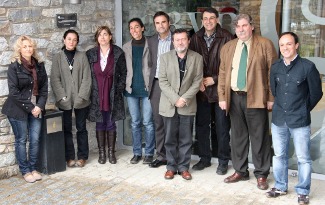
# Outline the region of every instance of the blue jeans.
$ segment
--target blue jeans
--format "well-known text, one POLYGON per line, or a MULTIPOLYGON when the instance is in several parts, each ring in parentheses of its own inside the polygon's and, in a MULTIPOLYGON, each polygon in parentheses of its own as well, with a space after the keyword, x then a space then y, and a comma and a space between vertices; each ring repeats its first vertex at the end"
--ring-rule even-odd
POLYGON ((38 160, 39 144, 40 135, 42 120, 39 118, 35 118, 32 114, 28 114, 27 120, 17 120, 13 118, 8 118, 15 136, 15 151, 20 171, 24 175, 29 172, 36 170, 36 165, 38 160), (29 136, 29 145, 28 158, 27 155, 26 144, 27 140, 27 136, 29 136))
POLYGON ((294 138, 293 139, 296 155, 298 160, 298 184, 295 186, 296 194, 309 195, 310 191, 311 181, 311 171, 312 165, 310 155, 310 137, 311 133, 310 126, 301 127, 297 128, 289 128, 286 124, 282 126, 277 126, 272 123, 272 138, 275 155, 273 158, 273 172, 275 180, 275 188, 279 189, 282 191, 287 191, 288 187, 288 153, 289 149, 290 135, 294 138))
POLYGON ((154 156, 155 140, 155 135, 153 118, 151 105, 148 97, 126 97, 128 104, 130 114, 131 118, 132 138, 133 142, 133 151, 134 155, 142 156, 142 135, 141 128, 142 130, 141 121, 141 110, 140 105, 142 101, 142 123, 144 127, 145 135, 145 156, 154 156))

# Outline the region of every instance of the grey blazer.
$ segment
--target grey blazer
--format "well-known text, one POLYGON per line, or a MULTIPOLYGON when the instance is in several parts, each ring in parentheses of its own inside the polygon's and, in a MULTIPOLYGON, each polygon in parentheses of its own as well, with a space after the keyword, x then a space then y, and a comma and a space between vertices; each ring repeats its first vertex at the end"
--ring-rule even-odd
POLYGON ((63 49, 53 57, 52 66, 50 78, 50 81, 52 88, 56 101, 56 106, 64 110, 69 110, 73 108, 81 109, 87 107, 90 103, 91 79, 91 75, 88 60, 84 52, 76 51, 74 58, 73 69, 72 73, 70 72, 68 63, 65 55, 63 49), (64 101, 61 99, 66 96, 68 98, 64 101))
MULTIPOLYGON (((158 38, 158 34, 156 34, 154 35, 148 39, 149 55, 150 53, 149 64, 150 69, 149 86, 149 99, 150 99, 152 87, 154 80, 155 74, 156 76, 157 63, 158 45, 159 41, 158 38)), ((170 50, 174 49, 173 43, 171 41, 170 50)))
POLYGON ((176 53, 177 51, 173 50, 160 56, 159 80, 159 84, 162 91, 159 106, 159 114, 166 117, 170 117, 174 116, 176 108, 175 104, 180 97, 184 98, 187 101, 187 105, 181 108, 177 108, 178 114, 183 115, 195 115, 197 110, 196 98, 196 94, 199 90, 202 81, 203 75, 203 59, 201 55, 191 50, 187 50, 187 57, 184 76, 181 85, 180 82, 180 74, 178 61, 176 53))

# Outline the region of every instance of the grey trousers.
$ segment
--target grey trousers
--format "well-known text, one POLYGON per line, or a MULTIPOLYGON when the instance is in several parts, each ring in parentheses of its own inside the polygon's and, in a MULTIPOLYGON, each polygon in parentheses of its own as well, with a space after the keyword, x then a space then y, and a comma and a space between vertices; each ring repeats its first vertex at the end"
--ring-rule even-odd
POLYGON ((236 171, 241 174, 244 175, 248 174, 248 156, 250 144, 251 144, 252 157, 253 163, 255 167, 254 173, 255 177, 266 177, 268 176, 271 164, 271 138, 268 133, 269 129, 268 120, 268 112, 266 108, 247 108, 247 95, 238 95, 232 92, 230 112, 231 124, 231 153, 233 166, 236 171))
POLYGON ((192 133, 194 117, 195 116, 191 116, 179 115, 176 110, 174 117, 163 117, 166 134, 165 144, 167 163, 167 170, 172 170, 170 171, 177 172, 175 171, 181 172, 189 170, 190 163, 191 159, 192 133))
POLYGON ((164 145, 165 141, 165 135, 164 124, 163 119, 161 115, 159 115, 159 105, 161 93, 161 90, 159 86, 159 82, 158 80, 154 80, 152 87, 152 93, 150 97, 150 101, 152 109, 154 121, 155 129, 156 152, 157 158, 157 159, 162 161, 166 160, 166 153, 164 145))

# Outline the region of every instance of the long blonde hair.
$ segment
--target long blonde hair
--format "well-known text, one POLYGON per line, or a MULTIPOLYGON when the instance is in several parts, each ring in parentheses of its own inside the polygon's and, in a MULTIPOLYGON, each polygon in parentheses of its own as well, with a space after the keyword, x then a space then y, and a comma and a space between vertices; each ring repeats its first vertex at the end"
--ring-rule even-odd
POLYGON ((15 62, 16 61, 20 63, 21 63, 21 52, 20 52, 22 47, 23 41, 26 40, 30 42, 33 47, 33 52, 32 57, 34 57, 38 62, 42 62, 42 61, 37 52, 37 44, 33 39, 28 36, 24 35, 21 35, 16 41, 14 45, 14 52, 12 56, 11 57, 11 62, 15 62))

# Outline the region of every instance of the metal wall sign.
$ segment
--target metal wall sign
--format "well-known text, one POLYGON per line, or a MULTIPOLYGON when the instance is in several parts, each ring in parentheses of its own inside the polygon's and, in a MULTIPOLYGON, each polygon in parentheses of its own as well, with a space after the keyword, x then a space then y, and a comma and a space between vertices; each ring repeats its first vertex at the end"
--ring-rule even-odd
POLYGON ((77 13, 74 13, 70 14, 56 14, 57 26, 59 28, 71 27, 75 27, 77 23, 77 13))

